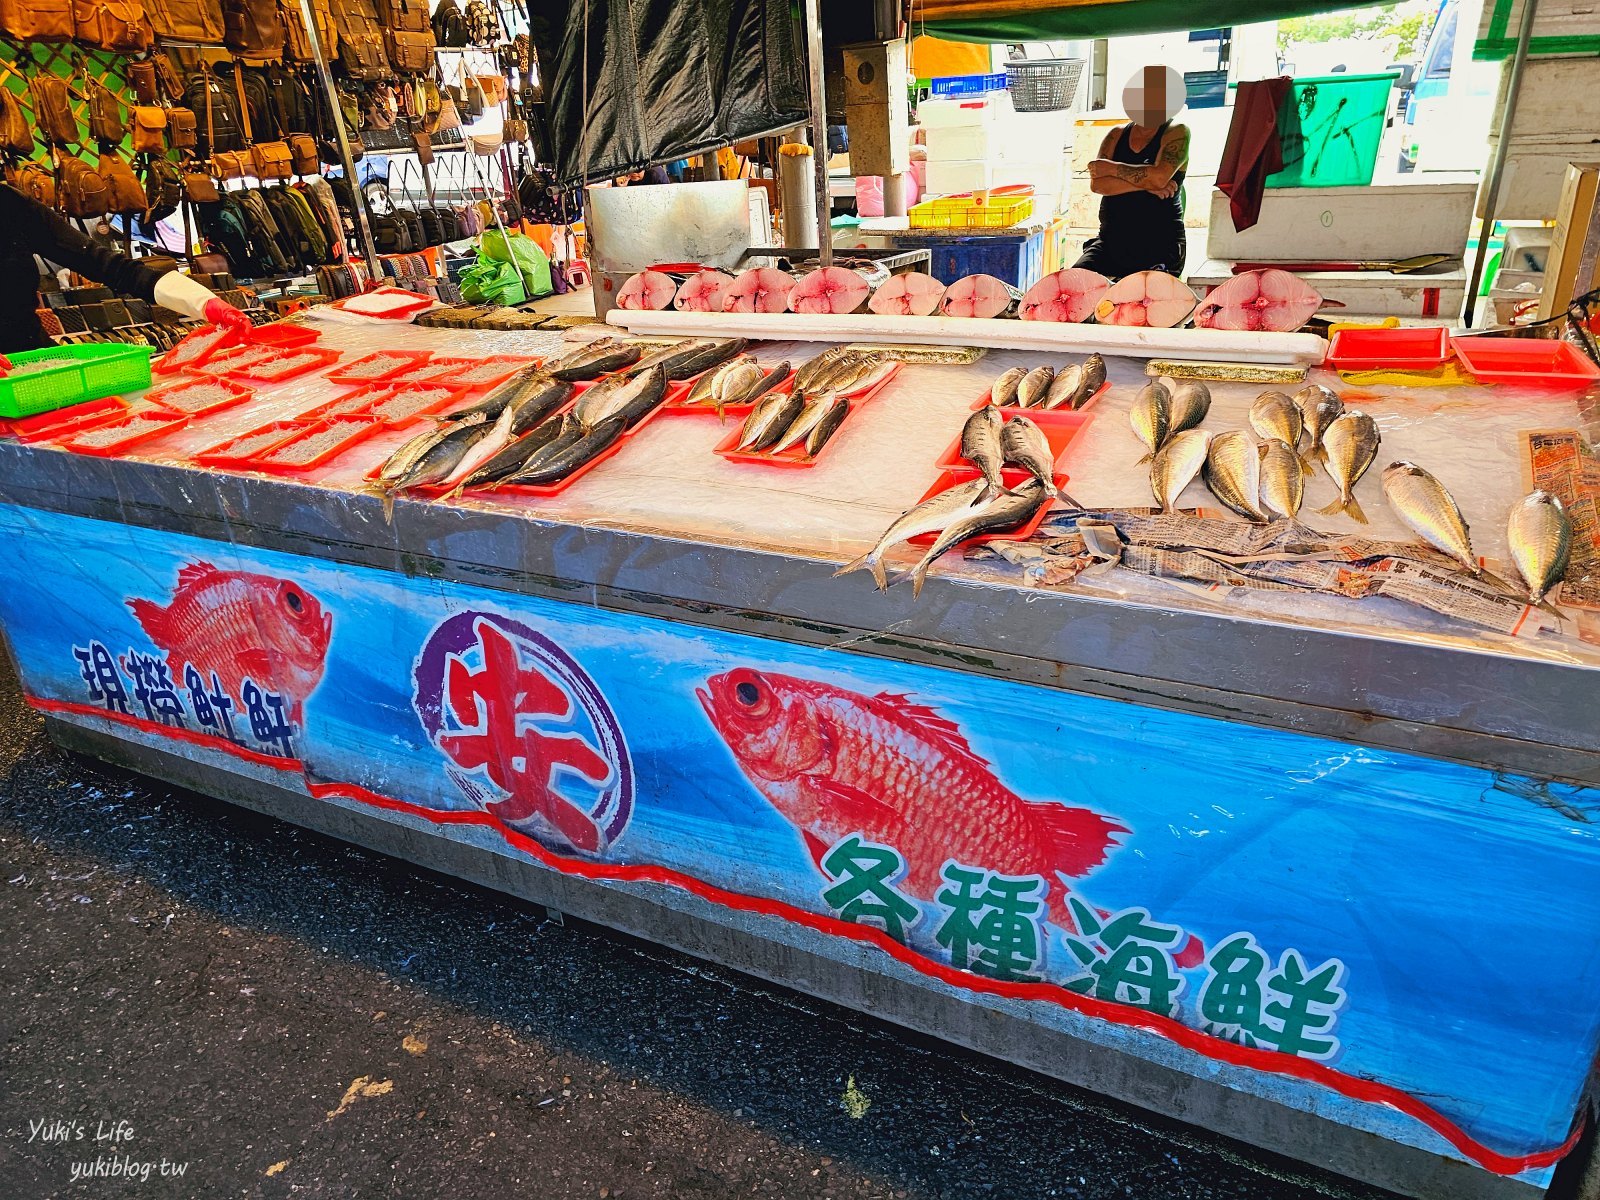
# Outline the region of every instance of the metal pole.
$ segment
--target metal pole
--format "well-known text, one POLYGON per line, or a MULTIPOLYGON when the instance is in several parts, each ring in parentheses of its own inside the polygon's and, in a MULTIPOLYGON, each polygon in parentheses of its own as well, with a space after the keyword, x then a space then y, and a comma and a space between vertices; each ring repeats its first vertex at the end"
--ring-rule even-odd
POLYGON ((375 282, 381 279, 381 269, 362 194, 358 184, 354 160, 335 85, 333 81, 310 0, 299 0, 299 8, 314 55, 316 72, 332 119, 341 160, 349 186, 359 236, 371 277, 375 282))
POLYGON ((823 51, 818 0, 805 0, 805 15, 811 115, 810 125, 814 164, 814 185, 816 194, 819 264, 823 267, 832 267, 831 197, 828 173, 828 153, 823 51))
POLYGON ((1516 49, 1507 83, 1506 98, 1485 196, 1485 211, 1480 226, 1478 243, 1467 289, 1464 322, 1469 329, 1474 323, 1479 287, 1496 218, 1502 181, 1520 90, 1520 84, 1527 57, 1538 0, 1524 0, 1518 32, 1516 49))

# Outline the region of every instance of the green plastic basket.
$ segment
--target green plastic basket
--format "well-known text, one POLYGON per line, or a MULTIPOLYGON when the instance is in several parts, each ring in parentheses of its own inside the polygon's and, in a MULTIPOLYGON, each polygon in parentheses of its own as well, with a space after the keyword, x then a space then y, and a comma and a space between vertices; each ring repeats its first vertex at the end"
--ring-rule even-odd
POLYGON ((147 388, 151 385, 151 347, 114 344, 83 344, 54 346, 7 355, 15 370, 0 380, 0 417, 16 419, 92 400, 147 388), (25 372, 26 364, 42 362, 56 363, 60 364, 25 372))
POLYGON ((1298 187, 1368 186, 1371 182, 1387 117, 1389 96, 1398 72, 1296 78, 1279 114, 1279 130, 1285 168, 1266 177, 1266 188, 1298 187))

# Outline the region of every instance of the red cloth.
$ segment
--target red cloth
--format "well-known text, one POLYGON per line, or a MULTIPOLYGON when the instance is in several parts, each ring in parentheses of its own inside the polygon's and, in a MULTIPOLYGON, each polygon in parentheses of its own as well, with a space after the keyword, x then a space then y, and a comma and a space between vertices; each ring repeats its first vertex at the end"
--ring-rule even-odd
POLYGON ((1293 81, 1287 75, 1272 79, 1239 83, 1232 119, 1215 186, 1230 198, 1231 214, 1236 230, 1242 231, 1258 223, 1266 176, 1284 167, 1278 127, 1278 113, 1293 81))

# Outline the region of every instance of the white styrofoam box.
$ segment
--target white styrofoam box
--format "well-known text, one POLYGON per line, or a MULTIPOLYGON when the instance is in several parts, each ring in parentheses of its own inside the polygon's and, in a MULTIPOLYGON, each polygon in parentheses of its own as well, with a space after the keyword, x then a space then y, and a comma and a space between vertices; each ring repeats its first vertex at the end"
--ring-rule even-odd
POLYGON ((924 128, 924 138, 930 159, 965 160, 988 158, 1042 158, 1052 147, 1065 155, 1072 128, 1064 112, 1016 113, 1007 109, 993 114, 993 118, 968 123, 937 125, 924 128))
POLYGON ((1257 224, 1242 232, 1235 230, 1228 197, 1216 190, 1212 190, 1208 250, 1211 257, 1236 261, 1355 261, 1402 258, 1424 253, 1461 253, 1471 223, 1476 183, 1465 181, 1359 187, 1266 189, 1257 224))
MULTIPOLYGON (((1554 220, 1562 192, 1568 162, 1594 161, 1596 154, 1596 129, 1600 129, 1600 88, 1594 87, 1595 59, 1529 59, 1523 72, 1496 216, 1500 220, 1554 220)), ((1488 135, 1490 161, 1497 145, 1507 83, 1503 77, 1488 135)), ((1482 196, 1477 207, 1478 216, 1485 215, 1487 196, 1482 196)), ((1535 23, 1545 16, 1542 7, 1535 23)))
MULTIPOLYGON (((1328 311, 1341 318, 1349 316, 1378 316, 1421 317, 1458 320, 1464 304, 1466 291, 1466 269, 1462 268, 1434 275, 1405 275, 1379 271, 1323 272, 1301 273, 1301 277, 1326 299, 1341 302, 1347 307, 1328 311)), ((1201 295, 1232 277, 1234 260, 1210 258, 1184 277, 1201 295)))
POLYGON ((1067 195, 1068 183, 1065 161, 1063 157, 1052 161, 987 160, 965 160, 945 162, 930 160, 926 166, 929 195, 940 196, 969 192, 974 190, 1027 183, 1035 188, 1036 200, 1045 196, 1052 197, 1057 204, 1067 195))

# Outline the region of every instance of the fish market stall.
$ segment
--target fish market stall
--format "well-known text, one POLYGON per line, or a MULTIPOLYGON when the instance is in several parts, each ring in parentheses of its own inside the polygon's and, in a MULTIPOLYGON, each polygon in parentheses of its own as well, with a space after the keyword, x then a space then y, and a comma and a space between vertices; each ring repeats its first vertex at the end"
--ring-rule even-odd
POLYGON ((1272 1150, 1420 1197, 1535 1197, 1584 1161, 1600 1015, 1600 636, 1596 636, 1595 392, 1499 385, 1365 386, 1313 369, 1340 405, 1303 427, 1316 405, 1261 400, 1273 383, 1208 381, 1204 406, 1183 378, 1152 392, 1145 359, 994 348, 984 355, 835 357, 831 384, 758 420, 764 396, 806 396, 826 343, 753 342, 748 365, 719 350, 694 364, 729 373, 720 394, 657 346, 624 351, 629 377, 548 382, 581 356, 560 332, 488 333, 328 318, 294 364, 227 350, 219 372, 160 377, 145 407, 18 429, 0 445, 0 518, 14 562, 0 617, 28 696, 60 742, 153 775, 702 956, 1272 1150), (975 518, 960 545, 876 545, 904 512, 956 490, 1036 524, 1033 537, 975 518), (1535 486, 1564 500, 1571 546, 1560 591, 1528 595, 1547 509, 1510 519, 1535 486), (521 420, 548 457, 495 466, 521 420), (1471 543, 1450 549, 1455 530, 1435 486, 1458 503, 1471 543), (1246 429, 1291 457, 1240 453, 1246 429))

